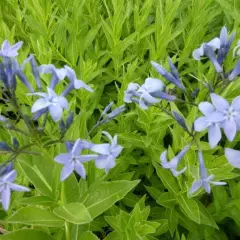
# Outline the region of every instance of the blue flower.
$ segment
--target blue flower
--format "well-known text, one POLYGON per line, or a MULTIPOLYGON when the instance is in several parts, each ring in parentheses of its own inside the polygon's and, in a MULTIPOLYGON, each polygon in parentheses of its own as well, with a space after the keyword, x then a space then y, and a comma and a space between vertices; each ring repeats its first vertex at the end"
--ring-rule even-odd
POLYGON ((162 167, 166 169, 170 169, 170 170, 173 174, 176 177, 181 174, 185 171, 187 167, 184 167, 182 170, 178 171, 177 172, 177 168, 179 164, 179 163, 182 159, 189 149, 190 148, 190 144, 186 145, 182 151, 181 151, 170 161, 167 160, 167 150, 163 152, 160 156, 160 162, 162 167))
POLYGON ((18 56, 18 50, 22 47, 23 43, 22 41, 17 43, 12 46, 10 44, 8 40, 5 40, 2 45, 0 52, 0 56, 5 57, 10 57, 10 58, 18 56))
POLYGON ((2 205, 5 210, 8 210, 10 204, 10 200, 11 190, 22 192, 29 191, 31 190, 23 186, 16 184, 15 184, 12 182, 16 179, 17 173, 15 170, 11 170, 11 171, 0 177, 0 187, 1 199, 2 205))
POLYGON ((225 134, 229 141, 233 141, 235 137, 237 130, 240 129, 240 97, 236 97, 233 101, 231 105, 222 97, 216 94, 212 93, 213 94, 210 94, 212 102, 216 110, 208 116, 208 120, 215 123, 219 123, 220 125, 223 129, 225 134))
POLYGON ((238 60, 238 61, 234 68, 230 73, 228 77, 229 81, 233 81, 240 73, 240 60, 238 60))
POLYGON ((105 169, 106 174, 109 170, 110 169, 114 167, 116 163, 115 164, 115 159, 118 157, 121 152, 123 148, 123 147, 117 144, 117 135, 116 135, 112 138, 110 134, 104 131, 102 133, 106 135, 110 141, 112 143, 108 144, 109 143, 103 144, 94 144, 91 148, 91 150, 95 152, 100 154, 101 155, 97 157, 95 161, 96 167, 100 169, 105 169))
POLYGON ((199 105, 199 109, 204 115, 204 116, 197 118, 194 123, 194 130, 198 132, 200 132, 208 128, 208 140, 211 147, 213 148, 217 145, 220 140, 222 136, 220 126, 221 125, 217 122, 209 121, 208 118, 213 113, 217 110, 215 108, 211 103, 207 102, 201 102, 199 105))
POLYGON ((140 85, 135 83, 131 83, 129 84, 127 89, 124 94, 124 102, 128 103, 133 102, 135 102, 139 104, 142 109, 146 109, 151 105, 159 102, 161 100, 156 98, 153 95, 163 91, 165 87, 161 80, 154 78, 148 78, 144 81, 146 82, 141 86, 140 85))
POLYGON ((221 29, 220 36, 220 47, 218 51, 218 55, 217 60, 220 65, 222 64, 228 53, 230 49, 232 43, 235 37, 236 33, 235 31, 228 39, 227 28, 225 26, 221 29))
POLYGON ((66 71, 66 75, 69 79, 73 85, 74 88, 77 89, 83 88, 90 92, 94 92, 92 91, 94 90, 81 80, 77 79, 75 71, 71 68, 69 66, 65 65, 64 67, 66 71))
POLYGON ((231 165, 236 168, 240 168, 240 151, 229 148, 225 148, 225 154, 226 158, 231 165))
POLYGON ((63 181, 70 176, 71 173, 75 170, 82 178, 86 178, 86 172, 83 163, 97 158, 99 156, 95 154, 85 155, 81 155, 83 149, 87 149, 91 148, 92 144, 86 141, 79 139, 73 145, 70 143, 66 143, 66 148, 67 146, 68 153, 64 154, 61 154, 55 157, 54 160, 59 163, 64 165, 64 166, 61 173, 61 181, 63 181))
POLYGON ((194 59, 199 61, 200 60, 202 56, 204 56, 208 57, 214 66, 216 71, 217 72, 219 73, 223 71, 222 67, 221 66, 217 60, 216 57, 214 50, 215 52, 215 50, 220 48, 220 40, 219 38, 215 38, 213 39, 207 43, 203 43, 199 48, 194 50, 192 55, 194 59))
POLYGON ((171 72, 169 72, 162 66, 155 62, 151 61, 152 66, 154 67, 156 71, 160 74, 167 80, 172 83, 179 88, 184 91, 185 91, 185 88, 181 82, 179 76, 178 72, 176 68, 172 62, 170 58, 168 58, 168 62, 170 67, 171 72))
POLYGON ((51 78, 50 88, 53 89, 54 89, 57 83, 58 83, 66 77, 66 69, 62 68, 59 69, 57 68, 52 64, 49 64, 45 65, 45 64, 38 67, 38 71, 43 74, 52 74, 52 80, 51 78))
POLYGON ((224 182, 220 182, 212 181, 212 180, 214 177, 214 175, 209 175, 207 174, 207 170, 205 167, 203 156, 201 151, 198 151, 199 166, 200 178, 201 179, 197 180, 194 181, 190 190, 190 194, 192 194, 199 190, 202 186, 208 194, 209 192, 210 194, 211 190, 210 183, 214 185, 224 185, 228 184, 224 182))
POLYGON ((69 108, 67 99, 65 97, 61 96, 57 96, 55 92, 50 88, 47 88, 48 93, 39 92, 27 94, 30 95, 34 95, 42 97, 38 99, 33 105, 31 109, 31 112, 41 116, 44 113, 49 112, 53 120, 56 122, 60 120, 62 116, 63 110, 63 109, 67 109, 69 108))

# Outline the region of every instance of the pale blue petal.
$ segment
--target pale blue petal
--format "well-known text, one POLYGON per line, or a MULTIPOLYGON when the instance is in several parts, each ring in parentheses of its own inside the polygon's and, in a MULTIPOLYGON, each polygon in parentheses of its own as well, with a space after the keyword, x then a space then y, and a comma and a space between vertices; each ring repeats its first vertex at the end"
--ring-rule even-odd
POLYGON ((93 89, 86 84, 81 80, 75 79, 74 84, 74 88, 77 89, 83 88, 89 91, 89 92, 93 92, 93 89))
POLYGON ((143 98, 140 98, 139 103, 140 108, 144 110, 147 110, 148 108, 148 107, 145 102, 143 98))
POLYGON ((199 107, 199 110, 206 116, 214 112, 215 110, 214 106, 210 103, 208 102, 201 102, 198 107, 199 107))
POLYGON ((61 105, 51 104, 49 107, 49 111, 52 118, 54 122, 56 122, 60 120, 62 116, 63 111, 61 107, 59 106, 61 105))
POLYGON ((64 109, 69 109, 69 105, 67 99, 65 97, 61 96, 60 96, 58 97, 57 98, 57 103, 61 105, 60 106, 64 109))
POLYGON ((95 164, 97 168, 101 169, 105 168, 108 164, 109 163, 109 159, 108 155, 103 155, 99 156, 95 161, 95 164))
POLYGON ((184 167, 184 168, 178 171, 174 169, 170 169, 174 176, 176 177, 180 175, 181 174, 186 171, 187 167, 184 167))
POLYGON ((71 159, 71 154, 66 154, 68 153, 64 154, 60 154, 54 158, 54 162, 55 161, 61 164, 68 164, 71 159))
POLYGON ((239 96, 235 98, 232 103, 231 106, 232 107, 234 111, 236 111, 240 112, 240 96, 239 96))
POLYGON ((31 190, 28 188, 17 184, 11 183, 10 185, 10 189, 15 190, 13 191, 23 192, 27 192, 31 190))
POLYGON ((216 111, 210 114, 206 117, 206 120, 210 122, 219 123, 223 121, 225 117, 223 113, 218 111, 216 111))
POLYGON ((102 144, 94 144, 91 148, 92 151, 97 153, 104 154, 108 154, 110 153, 110 149, 111 145, 108 143, 104 143, 102 144))
POLYGON ((223 126, 224 132, 228 140, 231 142, 234 140, 237 130, 236 124, 234 120, 225 120, 223 124, 223 126))
POLYGON ((61 181, 63 181, 70 176, 71 172, 72 173, 74 169, 74 164, 66 164, 63 168, 61 174, 61 181))
POLYGON ((4 209, 5 210, 7 211, 9 207, 10 203, 10 198, 11 192, 9 186, 7 186, 9 185, 5 186, 1 193, 1 195, 2 205, 4 209))
POLYGON ((41 65, 37 68, 40 73, 43 74, 49 74, 53 72, 55 68, 56 67, 52 64, 45 64, 41 65))
POLYGON ((202 184, 203 189, 204 188, 206 192, 210 194, 211 190, 211 188, 209 182, 207 182, 203 181, 202 184))
POLYGON ((159 74, 164 75, 166 74, 166 71, 162 66, 157 63, 153 61, 151 61, 151 64, 159 74))
POLYGON ((218 124, 214 124, 214 123, 210 125, 208 129, 208 140, 211 147, 212 148, 216 147, 219 142, 220 141, 222 136, 221 131, 221 130, 218 124))
POLYGON ((236 168, 240 168, 240 151, 229 148, 225 148, 225 156, 229 163, 230 164, 234 167, 236 168))
POLYGON ((112 144, 113 140, 113 139, 111 135, 107 132, 106 131, 102 131, 102 135, 103 133, 106 137, 107 135, 107 137, 112 144))
POLYGON ((76 157, 77 161, 77 162, 81 162, 81 163, 90 161, 95 159, 98 158, 99 155, 94 154, 91 154, 87 155, 81 155, 76 157))
POLYGON ((203 45, 201 45, 200 48, 194 50, 192 54, 192 55, 194 59, 199 61, 201 58, 202 55, 203 57, 204 53, 203 45))
POLYGON ((222 97, 214 93, 212 93, 210 94, 211 100, 212 102, 215 107, 218 111, 223 111, 229 109, 230 106, 227 100, 226 100, 222 97))
POLYGON ((123 148, 123 147, 119 145, 117 146, 112 150, 112 155, 115 157, 113 158, 117 158, 121 152, 123 148))
POLYGON ((191 188, 189 192, 191 193, 189 194, 192 194, 199 190, 202 185, 202 181, 200 180, 195 180, 193 183, 191 188))
POLYGON ((44 98, 41 98, 37 100, 33 105, 31 109, 31 112, 34 113, 47 107, 50 105, 50 102, 44 98))
POLYGON ((75 78, 76 80, 76 75, 74 70, 68 66, 66 64, 64 67, 66 70, 66 74, 70 81, 72 81, 74 84, 75 78))
POLYGON ((167 150, 165 150, 165 151, 161 153, 160 157, 160 161, 162 165, 168 164, 167 155, 167 150))
POLYGON ((155 104, 153 103, 158 103, 160 100, 153 97, 149 94, 150 93, 145 92, 141 95, 141 98, 145 99, 148 103, 155 104))
POLYGON ((66 69, 60 68, 62 69, 56 69, 55 67, 54 71, 59 80, 63 80, 66 76, 66 69))
POLYGON ((206 170, 205 165, 203 157, 202 151, 198 151, 199 168, 200 174, 200 178, 202 179, 206 179, 208 177, 207 172, 207 168, 206 170))
POLYGON ((222 186, 228 184, 226 182, 214 181, 210 181, 211 184, 218 186, 222 186))
POLYGON ((86 171, 83 165, 84 164, 82 164, 78 162, 76 162, 74 166, 75 171, 83 178, 85 179, 86 177, 86 171))
POLYGON ((161 80, 154 78, 146 78, 144 85, 146 86, 147 90, 149 93, 157 91, 161 91, 163 90, 165 86, 161 80))
POLYGON ((4 182, 13 182, 16 178, 17 174, 16 170, 12 170, 12 171, 3 176, 1 180, 4 182))
POLYGON ((53 99, 53 98, 57 98, 57 95, 56 94, 51 88, 47 87, 48 97, 48 98, 53 99))
POLYGON ((206 117, 200 117, 196 119, 194 123, 194 130, 198 132, 200 132, 206 129, 209 125, 209 123, 206 119, 206 117))
POLYGON ((77 156, 80 155, 83 148, 82 147, 82 143, 81 139, 77 139, 75 143, 74 144, 73 148, 72 149, 72 154, 73 156, 77 156))
POLYGON ((213 39, 206 44, 209 46, 215 51, 215 50, 220 48, 220 39, 217 37, 213 39))
POLYGON ((113 168, 114 166, 115 168, 116 163, 114 158, 110 158, 108 163, 106 167, 105 168, 105 172, 108 173, 109 169, 113 168))

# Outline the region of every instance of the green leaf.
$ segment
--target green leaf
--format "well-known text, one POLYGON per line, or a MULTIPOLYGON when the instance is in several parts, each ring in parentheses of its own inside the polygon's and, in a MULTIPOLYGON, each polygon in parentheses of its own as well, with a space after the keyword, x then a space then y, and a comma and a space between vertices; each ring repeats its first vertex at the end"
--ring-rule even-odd
POLYGON ((167 193, 162 193, 158 199, 157 198, 157 203, 167 208, 173 208, 176 203, 176 199, 174 195, 175 194, 173 194, 169 192, 165 192, 167 193))
POLYGON ((214 228, 219 229, 216 223, 209 212, 208 211, 200 201, 197 201, 198 207, 199 207, 200 215, 200 222, 205 225, 207 225, 214 228))
POLYGON ((64 191, 65 201, 66 203, 77 202, 79 199, 80 195, 80 191, 78 182, 76 178, 75 174, 71 174, 62 184, 64 184, 64 191))
POLYGON ((62 218, 67 221, 76 224, 83 224, 88 223, 93 220, 92 219, 87 209, 83 204, 79 203, 71 203, 55 208, 54 207, 53 213, 59 217, 62 218))
POLYGON ((192 199, 188 198, 185 193, 184 195, 179 195, 177 199, 181 209, 186 215, 188 217, 192 220, 200 224, 200 213, 199 208, 197 202, 192 199))
POLYGON ((99 31, 99 29, 101 26, 101 24, 97 24, 97 25, 91 28, 88 32, 84 38, 84 50, 88 50, 87 49, 92 43, 99 31))
POLYGON ((2 235, 0 235, 0 239, 3 240, 52 240, 52 237, 47 234, 44 232, 38 230, 32 229, 24 229, 15 231, 2 235))
POLYGON ((154 166, 157 172, 157 174, 162 181, 165 187, 171 192, 175 194, 177 194, 179 192, 179 188, 177 183, 171 172, 163 168, 159 165, 157 163, 153 163, 154 166))
POLYGON ((49 206, 54 204, 57 202, 55 202, 50 198, 46 196, 33 196, 35 197, 24 198, 20 199, 19 202, 20 204, 31 205, 38 205, 49 206))
POLYGON ((120 200, 139 183, 139 180, 132 181, 128 181, 122 180, 121 181, 103 182, 99 184, 97 184, 89 190, 89 193, 83 201, 82 203, 86 206, 92 218, 94 218, 104 212, 109 208, 116 202, 120 200))
POLYGON ((178 222, 178 214, 174 208, 170 208, 172 209, 167 209, 166 212, 166 217, 168 217, 169 226, 169 230, 172 237, 173 237, 174 233, 177 228, 178 222))
POLYGON ((82 233, 79 238, 79 240, 99 240, 99 238, 94 234, 90 231, 89 231, 82 233))
POLYGON ((31 225, 47 226, 52 227, 59 227, 63 226, 64 222, 53 214, 48 210, 39 208, 37 207, 28 206, 23 208, 22 208, 17 211, 5 221, 8 223, 15 223, 31 225))
POLYGON ((33 166, 28 165, 27 163, 22 160, 19 160, 20 165, 22 169, 31 182, 32 182, 38 191, 44 195, 53 198, 53 194, 52 189, 50 185, 44 177, 39 170, 36 165, 31 165, 33 166))

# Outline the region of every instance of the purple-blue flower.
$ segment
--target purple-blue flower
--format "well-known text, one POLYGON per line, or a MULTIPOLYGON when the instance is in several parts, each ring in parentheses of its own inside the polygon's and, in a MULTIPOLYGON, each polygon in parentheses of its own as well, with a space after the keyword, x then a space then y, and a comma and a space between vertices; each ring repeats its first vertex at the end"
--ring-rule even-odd
POLYGON ((170 58, 168 58, 168 62, 170 67, 171 72, 169 72, 161 65, 153 61, 151 61, 152 66, 156 69, 155 70, 167 80, 172 83, 176 86, 184 91, 185 91, 185 88, 181 82, 179 76, 178 72, 175 66, 172 62, 170 58))
POLYGON ((212 180, 214 177, 214 175, 208 175, 207 170, 205 167, 203 156, 201 151, 198 151, 199 166, 200 178, 199 180, 195 180, 193 183, 191 188, 189 192, 192 194, 199 190, 202 186, 204 188, 207 193, 209 193, 211 192, 211 188, 210 183, 214 185, 224 185, 228 184, 224 182, 220 182, 212 181, 212 180))
POLYGON ((147 78, 144 83, 144 84, 140 86, 139 84, 135 83, 131 83, 129 84, 127 89, 124 94, 124 102, 128 103, 133 102, 135 102, 139 104, 139 105, 142 109, 146 109, 151 105, 157 103, 162 100, 154 97, 152 96, 158 92, 162 92, 163 91, 165 87, 161 80, 154 78, 147 78))
POLYGON ((0 52, 0 56, 3 57, 14 57, 18 56, 18 50, 22 47, 23 43, 22 41, 19 42, 11 46, 8 40, 5 40, 2 45, 0 52))
POLYGON ((236 168, 240 168, 240 151, 233 149, 229 148, 225 148, 225 154, 226 158, 231 165, 236 168))
POLYGON ((38 71, 42 74, 52 74, 52 80, 51 78, 50 88, 53 90, 57 83, 58 83, 66 77, 66 69, 62 68, 59 69, 57 68, 52 64, 45 64, 38 67, 38 71))
POLYGON ((220 125, 223 129, 225 134, 229 141, 233 141, 235 137, 237 130, 240 129, 240 97, 236 97, 233 101, 231 105, 222 97, 216 94, 212 93, 211 95, 210 93, 212 103, 215 107, 216 111, 215 111, 209 115, 208 120, 215 123, 220 123, 220 125))
POLYGON ((62 96, 57 96, 57 94, 52 90, 53 89, 47 88, 48 93, 40 92, 32 93, 27 95, 34 95, 42 97, 38 99, 33 105, 31 109, 31 112, 36 114, 45 112, 49 111, 50 114, 53 120, 56 122, 60 120, 62 116, 63 110, 64 109, 68 109, 69 107, 68 102, 66 98, 62 96))
POLYGON ((228 53, 230 49, 232 43, 235 37, 236 33, 235 31, 230 37, 228 37, 227 28, 224 26, 221 30, 219 40, 220 38, 220 47, 218 51, 218 55, 217 60, 220 65, 222 64, 228 53))
POLYGON ((0 187, 1 199, 2 205, 5 210, 8 210, 10 204, 10 200, 11 190, 22 192, 29 191, 31 190, 23 186, 16 184, 13 183, 16 178, 17 174, 18 173, 14 170, 13 170, 9 172, 0 177, 0 187))
POLYGON ((216 57, 215 50, 220 48, 220 40, 219 38, 215 38, 210 41, 206 43, 201 44, 201 46, 193 51, 193 55, 192 53, 194 59, 199 61, 200 59, 201 61, 201 57, 204 56, 208 57, 214 66, 217 73, 218 72, 222 72, 223 70, 221 66, 217 60, 216 57))
POLYGON ((207 102, 201 102, 199 105, 199 110, 205 115, 196 119, 194 123, 194 129, 195 131, 200 132, 208 128, 208 140, 211 147, 213 148, 217 145, 220 140, 222 136, 220 126, 221 125, 217 122, 210 121, 209 122, 208 117, 217 110, 215 108, 211 103, 207 102))
POLYGON ((66 145, 68 152, 68 153, 58 155, 53 159, 57 162, 64 165, 64 166, 61 173, 61 181, 63 181, 70 176, 71 173, 75 170, 82 178, 86 178, 86 172, 83 163, 97 158, 99 156, 95 154, 83 155, 81 154, 83 149, 91 149, 92 144, 86 141, 79 139, 74 143, 74 145, 67 143, 66 145))
POLYGON ((96 158, 95 163, 97 168, 101 169, 105 169, 106 174, 109 170, 110 169, 114 167, 116 163, 115 164, 115 159, 118 157, 121 152, 123 148, 122 146, 117 144, 117 135, 116 135, 112 138, 110 134, 104 131, 102 133, 107 136, 110 141, 110 145, 109 143, 101 144, 94 144, 91 148, 91 150, 99 154, 101 154, 96 158))
POLYGON ((182 159, 189 149, 190 148, 190 144, 186 145, 172 160, 168 161, 167 158, 167 150, 163 152, 160 156, 160 162, 162 167, 166 169, 170 169, 170 170, 173 174, 176 177, 181 174, 185 171, 187 167, 185 167, 182 169, 178 171, 177 168, 179 164, 179 163, 182 159))
POLYGON ((92 91, 94 90, 85 83, 81 80, 77 79, 75 71, 71 68, 69 66, 65 65, 64 67, 66 71, 66 75, 73 84, 74 88, 77 89, 83 88, 90 92, 94 92, 92 91))

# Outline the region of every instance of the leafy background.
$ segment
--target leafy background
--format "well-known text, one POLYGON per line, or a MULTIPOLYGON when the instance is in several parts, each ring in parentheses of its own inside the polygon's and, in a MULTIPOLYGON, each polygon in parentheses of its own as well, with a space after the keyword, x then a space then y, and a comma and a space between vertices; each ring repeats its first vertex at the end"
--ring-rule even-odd
MULTIPOLYGON (((107 175, 95 168, 93 163, 87 164, 88 180, 78 179, 74 174, 61 185, 59 181, 60 167, 53 162, 53 157, 66 150, 59 144, 46 150, 40 143, 37 147, 43 155, 31 157, 23 154, 17 159, 18 181, 27 185, 32 184, 31 194, 14 193, 8 213, 0 211, 2 227, 11 233, 1 235, 0 239, 18 240, 25 239, 71 239, 142 240, 167 239, 191 240, 237 239, 240 235, 240 193, 239 172, 230 166, 223 155, 223 146, 238 148, 239 136, 230 144, 223 140, 218 148, 211 150, 206 141, 206 136, 201 135, 201 147, 204 152, 207 167, 217 180, 224 180, 228 182, 228 187, 214 187, 211 196, 200 192, 191 198, 186 194, 198 172, 196 148, 192 147, 185 157, 182 164, 189 166, 186 174, 175 179, 170 172, 159 166, 159 154, 168 147, 171 157, 184 147, 189 141, 188 136, 176 123, 158 109, 153 108, 143 111, 131 103, 125 113, 92 134, 91 138, 96 143, 101 141, 101 133, 103 129, 119 136, 119 140, 124 149, 116 167, 107 175)), ((18 59, 23 60, 33 52, 39 64, 53 63, 60 68, 66 64, 76 69, 78 77, 94 88, 95 92, 92 94, 81 91, 76 92, 68 98, 71 108, 75 110, 75 117, 73 125, 66 135, 66 139, 84 138, 90 128, 94 125, 103 109, 112 100, 118 106, 123 104, 123 93, 131 81, 142 83, 147 76, 159 77, 150 65, 150 60, 157 61, 167 67, 167 55, 177 64, 180 75, 186 87, 191 91, 200 86, 200 93, 195 100, 197 104, 206 97, 207 91, 200 82, 212 79, 214 72, 208 63, 194 61, 191 56, 192 51, 202 43, 207 41, 218 35, 222 26, 226 25, 230 31, 237 30, 235 45, 240 34, 240 2, 236 0, 109 0, 2 0, 0 4, 0 41, 7 39, 11 42, 24 41, 24 46, 18 59)), ((199 114, 197 108, 171 104, 171 110, 181 111, 189 126, 199 114)), ((238 79, 221 94, 229 100, 239 95, 240 91, 238 79)), ((45 131, 46 140, 58 138, 58 126, 48 121, 45 131)), ((26 97, 25 87, 19 87, 17 95, 25 106, 32 104, 32 100, 26 97)), ((13 134, 1 128, 1 140, 9 142, 13 134)), ((231 53, 224 66, 229 70, 234 65, 231 53)), ((21 144, 26 144, 29 140, 15 133, 21 144)), ((1 111, 11 112, 11 109, 1 106, 1 111)), ((26 68, 27 74, 31 80, 30 68, 26 68)), ((50 79, 42 78, 47 84, 50 79)))

